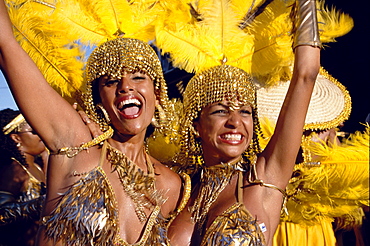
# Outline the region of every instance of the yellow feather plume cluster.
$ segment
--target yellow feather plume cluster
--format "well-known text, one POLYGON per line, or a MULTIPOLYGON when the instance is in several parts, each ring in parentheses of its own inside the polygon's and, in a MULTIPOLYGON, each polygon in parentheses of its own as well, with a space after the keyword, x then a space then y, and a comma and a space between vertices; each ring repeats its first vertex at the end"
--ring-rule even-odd
POLYGON ((228 64, 233 65, 240 64, 246 71, 250 71, 251 62, 251 58, 253 50, 253 36, 244 33, 238 26, 240 21, 227 0, 213 1, 197 1, 198 5, 193 4, 188 1, 182 1, 178 3, 179 7, 177 5, 171 6, 172 1, 167 0, 163 3, 167 13, 171 18, 165 18, 158 22, 156 26, 156 45, 161 48, 163 52, 171 54, 174 66, 184 69, 189 72, 198 72, 213 66, 220 65, 225 57, 228 59, 228 64), (179 13, 179 9, 184 10, 179 13))
POLYGON ((83 68, 89 49, 110 39, 121 36, 137 38, 147 42, 155 38, 154 27, 155 21, 163 11, 156 0, 127 1, 111 0, 63 0, 52 2, 31 0, 26 2, 19 1, 19 3, 12 1, 7 2, 11 19, 15 29, 16 37, 26 51, 35 62, 49 83, 63 96, 71 101, 75 101, 75 94, 85 90, 83 80, 83 68))
POLYGON ((318 22, 323 24, 319 26, 320 28, 320 38, 323 43, 334 42, 336 38, 344 35, 351 31, 354 25, 354 21, 349 15, 342 13, 338 11, 333 6, 332 10, 325 6, 325 1, 320 1, 317 8, 321 10, 318 13, 318 22))
MULTIPOLYGON (((296 165, 294 173, 287 188, 288 197, 287 208, 287 212, 281 220, 297 223, 303 226, 308 226, 318 224, 322 218, 331 219, 337 218, 339 222, 338 228, 349 228, 362 223, 363 214, 362 206, 369 206, 369 158, 370 128, 368 125, 363 133, 359 131, 353 134, 348 138, 343 140, 340 145, 312 141, 305 147, 312 155, 319 156, 319 162, 315 163, 304 163, 296 165)), ((274 125, 270 123, 266 118, 261 120, 262 131, 265 138, 260 142, 262 147, 265 147, 272 135, 274 130, 274 125)))
MULTIPOLYGON (((126 1, 114 0, 60 0, 52 1, 44 0, 14 1, 6 0, 18 40, 36 63, 51 85, 67 98, 72 98, 75 91, 83 91, 82 73, 83 63, 86 59, 86 47, 98 45, 107 40, 120 36, 136 38, 146 41, 155 40, 157 45, 165 53, 170 53, 175 66, 190 72, 198 72, 210 67, 224 63, 238 67, 256 76, 267 85, 288 79, 291 72, 289 68, 294 59, 291 49, 291 22, 289 16, 292 0, 286 1, 278 0, 272 1, 254 0, 181 0, 177 1, 167 0, 130 0, 126 1)), ((325 8, 323 1, 320 5, 319 17, 321 36, 323 42, 332 42, 337 37, 343 35, 352 28, 353 22, 351 18, 336 11, 325 8)))
POLYGON ((22 48, 27 51, 36 64, 43 73, 47 81, 63 96, 71 102, 73 102, 74 92, 82 87, 82 71, 83 65, 82 58, 83 52, 77 44, 73 42, 66 42, 65 37, 65 30, 61 29, 52 30, 48 28, 48 23, 45 21, 43 16, 50 16, 50 7, 40 4, 33 4, 29 2, 23 4, 12 1, 7 3, 9 15, 12 21, 14 33, 22 48))
POLYGON ((97 45, 108 40, 121 36, 140 39, 144 41, 149 41, 154 39, 154 24, 157 17, 162 11, 158 4, 154 0, 140 1, 101 0, 64 0, 58 2, 55 7, 55 10, 51 17, 51 26, 55 28, 57 27, 66 29, 74 40, 79 40, 84 43, 90 43, 97 45))
MULTIPOLYGON (((169 0, 165 0, 161 3, 166 12, 158 22, 156 26, 156 45, 161 48, 163 53, 169 53, 175 66, 190 72, 196 73, 213 66, 224 63, 238 67, 254 75, 266 85, 274 84, 278 81, 288 80, 291 75, 290 67, 293 62, 294 55, 291 48, 292 42, 292 24, 290 16, 292 1, 257 1, 223 0, 212 1, 208 0, 188 1, 182 0, 175 3, 169 0)), ((323 42, 332 42, 337 37, 343 35, 352 29, 353 21, 349 16, 341 14, 334 9, 330 10, 324 7, 324 2, 320 2, 318 6, 320 10, 318 15, 320 32, 323 42)))

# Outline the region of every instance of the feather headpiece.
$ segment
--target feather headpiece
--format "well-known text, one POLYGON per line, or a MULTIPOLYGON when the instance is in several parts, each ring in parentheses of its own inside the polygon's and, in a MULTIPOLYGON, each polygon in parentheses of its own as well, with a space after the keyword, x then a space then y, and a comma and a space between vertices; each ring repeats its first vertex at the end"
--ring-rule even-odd
POLYGON ((163 12, 155 0, 134 1, 98 0, 78 0, 48 1, 31 0, 26 2, 22 1, 6 1, 14 28, 17 40, 35 62, 49 83, 63 96, 71 101, 75 101, 76 94, 85 91, 83 76, 84 65, 91 48, 111 39, 122 36, 135 38, 147 41, 154 39, 154 27, 155 21, 159 14, 163 12))
MULTIPOLYGON (((287 79, 292 75, 289 68, 292 64, 294 55, 291 48, 292 43, 291 36, 292 24, 290 16, 291 6, 294 1, 268 0, 253 1, 225 0, 211 1, 207 0, 189 1, 179 1, 175 3, 165 0, 161 2, 166 12, 167 17, 159 20, 156 26, 156 45, 165 53, 169 53, 175 66, 192 73, 198 73, 210 67, 225 64, 237 67, 260 78, 268 84, 287 79)), ((352 19, 346 15, 340 14, 334 10, 330 11, 323 7, 323 3, 318 3, 320 10, 318 16, 322 42, 332 42, 337 37, 343 35, 352 29, 353 23, 352 19)))

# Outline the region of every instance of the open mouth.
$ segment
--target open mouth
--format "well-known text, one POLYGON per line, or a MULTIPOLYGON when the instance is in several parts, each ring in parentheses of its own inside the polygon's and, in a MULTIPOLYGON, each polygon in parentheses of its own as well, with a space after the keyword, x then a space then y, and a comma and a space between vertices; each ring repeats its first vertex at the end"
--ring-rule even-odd
POLYGON ((241 134, 233 134, 227 133, 229 134, 224 134, 220 136, 221 139, 227 141, 241 141, 243 137, 241 134))
POLYGON ((142 106, 141 102, 138 99, 134 98, 129 98, 131 99, 124 100, 120 102, 117 106, 118 109, 124 116, 133 117, 138 115, 142 106))

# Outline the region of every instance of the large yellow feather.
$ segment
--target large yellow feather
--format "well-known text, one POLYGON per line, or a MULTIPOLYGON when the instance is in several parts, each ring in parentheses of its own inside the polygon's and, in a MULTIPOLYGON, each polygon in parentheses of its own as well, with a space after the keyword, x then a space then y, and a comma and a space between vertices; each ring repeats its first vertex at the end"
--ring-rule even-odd
MULTIPOLYGON (((177 1, 173 4, 168 0, 163 0, 161 3, 166 12, 156 25, 156 43, 163 53, 170 53, 174 65, 189 72, 198 72, 226 61, 227 64, 241 68, 257 77, 265 85, 272 85, 279 81, 289 80, 291 74, 291 67, 294 57, 292 49, 292 22, 290 17, 291 7, 293 0, 285 1, 278 0, 272 1, 263 1, 219 0, 177 1), (165 19, 163 16, 170 16, 165 19)), ((340 14, 335 9, 329 10, 324 6, 324 2, 318 3, 319 9, 319 25, 323 42, 333 42, 336 37, 346 34, 352 27, 351 18, 344 14, 340 14)))
POLYGON ((68 0, 48 2, 48 0, 29 0, 24 5, 23 1, 11 1, 7 2, 17 39, 35 62, 50 84, 63 96, 70 101, 74 101, 75 94, 84 91, 83 84, 83 63, 86 59, 86 48, 91 48, 109 39, 121 36, 136 38, 146 41, 154 40, 154 29, 155 21, 163 11, 161 7, 156 0, 129 1, 111 0, 68 0))
POLYGON ((322 10, 318 12, 318 19, 319 23, 323 23, 325 25, 320 25, 321 29, 320 35, 320 39, 325 43, 332 42, 336 42, 335 38, 342 36, 346 34, 351 31, 354 25, 354 21, 349 15, 342 13, 338 12, 333 6, 332 10, 325 6, 323 1, 319 3, 319 8, 322 10))
POLYGON ((289 215, 287 219, 296 222, 300 220, 302 216, 306 219, 305 223, 309 223, 315 222, 314 215, 324 216, 332 218, 341 218, 341 222, 340 227, 349 228, 356 224, 361 224, 363 214, 361 208, 363 206, 369 206, 369 137, 370 129, 368 126, 364 132, 357 132, 353 134, 340 145, 328 145, 323 142, 316 143, 312 142, 307 148, 315 155, 320 156, 320 165, 316 166, 312 166, 301 164, 295 169, 302 173, 298 178, 293 178, 289 186, 289 191, 295 193, 290 201, 288 207, 289 215), (309 219, 314 219, 310 222, 309 219))
POLYGON ((50 8, 43 5, 33 5, 26 3, 20 6, 8 2, 9 14, 12 21, 15 35, 21 46, 25 49, 36 64, 43 73, 47 81, 62 95, 71 102, 73 101, 74 93, 82 88, 82 70, 83 64, 80 57, 83 53, 78 46, 72 43, 60 42, 65 33, 63 30, 53 30, 51 33, 46 26, 49 25, 35 12, 43 13, 48 16, 50 8))
MULTIPOLYGON (((190 72, 198 72, 213 66, 222 64, 224 58, 227 57, 227 64, 242 67, 245 71, 250 71, 252 54, 253 54, 253 36, 245 33, 237 27, 240 21, 235 12, 231 7, 227 0, 220 0, 216 1, 200 1, 190 7, 191 2, 186 3, 182 2, 181 7, 185 12, 179 14, 177 10, 171 7, 166 9, 169 16, 174 16, 174 19, 161 19, 162 22, 157 25, 156 34, 156 45, 161 48, 164 53, 170 53, 173 58, 174 65, 190 72), (193 8, 199 15, 189 15, 193 8), (176 13, 178 17, 173 14, 176 13)), ((168 0, 163 3, 165 7, 170 5, 168 0)))
MULTIPOLYGON (((295 166, 295 174, 291 180, 287 188, 288 197, 287 208, 287 212, 282 219, 286 221, 297 223, 303 226, 308 225, 320 224, 320 219, 325 218, 332 220, 335 218, 340 218, 339 228, 349 228, 357 224, 361 224, 363 215, 362 206, 369 206, 369 157, 370 129, 368 125, 363 133, 359 131, 342 140, 342 145, 329 145, 324 142, 311 142, 311 145, 305 146, 314 156, 320 156, 320 164, 300 164, 295 166)), ((264 117, 261 121, 262 130, 264 138, 260 141, 261 147, 265 147, 272 135, 274 130, 274 124, 264 117)))

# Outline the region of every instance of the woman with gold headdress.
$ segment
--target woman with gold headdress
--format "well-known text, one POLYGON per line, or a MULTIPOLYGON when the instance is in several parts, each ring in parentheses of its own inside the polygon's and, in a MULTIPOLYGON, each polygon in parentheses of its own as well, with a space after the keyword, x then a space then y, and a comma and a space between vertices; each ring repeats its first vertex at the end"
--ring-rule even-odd
MULTIPOLYGON (((195 75, 189 82, 184 93, 184 113, 180 128, 180 152, 176 160, 182 171, 193 173, 194 184, 192 195, 186 208, 175 219, 169 228, 169 235, 172 245, 271 245, 274 232, 278 224, 285 194, 285 188, 289 181, 300 145, 304 121, 311 95, 320 66, 320 42, 317 26, 315 1, 308 0, 296 1, 295 29, 293 47, 295 58, 294 69, 289 90, 280 114, 276 129, 269 143, 262 152, 259 146, 260 130, 257 108, 255 87, 251 75, 237 67, 228 65, 228 60, 224 59, 225 64, 204 69, 195 75)), ((176 62, 176 53, 173 58, 176 62)))
MULTIPOLYGON (((88 115, 99 124, 104 133, 93 140, 89 130, 76 111, 54 90, 48 84, 39 70, 30 58, 22 49, 14 38, 4 1, 0 5, 0 24, 1 28, 0 43, 0 64, 17 103, 27 120, 41 136, 50 151, 46 202, 43 211, 38 245, 168 245, 165 224, 176 212, 182 198, 182 180, 177 174, 147 154, 144 145, 147 128, 152 121, 153 116, 168 114, 166 87, 158 57, 148 44, 137 39, 129 38, 115 38, 104 43, 94 50, 86 65, 86 92, 83 96, 84 106, 88 115), (155 114, 155 105, 161 106, 161 111, 155 114)), ((156 124, 163 125, 163 121, 157 119, 156 124)))
POLYGON ((0 110, 0 126, 2 130, 0 134, 0 155, 1 159, 0 164, 0 245, 8 246, 15 245, 22 245, 29 246, 34 245, 38 227, 38 222, 41 212, 44 199, 45 189, 45 175, 41 167, 43 166, 42 154, 47 154, 45 146, 39 137, 19 112, 9 109, 0 110))

